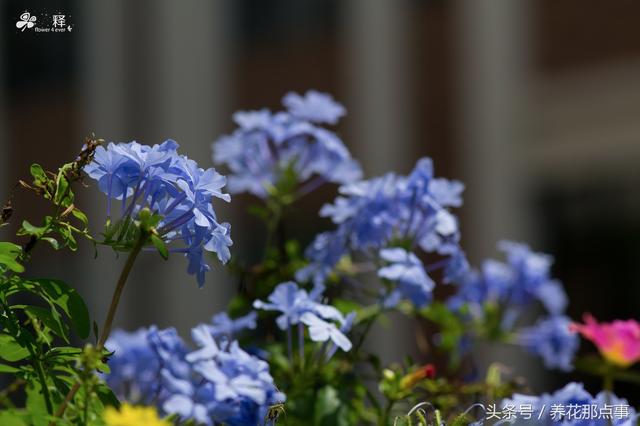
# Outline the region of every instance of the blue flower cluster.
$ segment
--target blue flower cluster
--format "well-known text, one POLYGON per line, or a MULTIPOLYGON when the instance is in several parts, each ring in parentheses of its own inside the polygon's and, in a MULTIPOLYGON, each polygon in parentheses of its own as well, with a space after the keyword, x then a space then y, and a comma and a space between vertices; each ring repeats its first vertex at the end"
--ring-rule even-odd
POLYGON ((434 177, 432 161, 426 157, 418 161, 413 171, 407 176, 400 176, 390 173, 380 177, 341 186, 339 190, 341 194, 333 203, 323 206, 319 214, 330 219, 338 226, 335 230, 319 234, 305 252, 310 264, 298 272, 296 279, 303 281, 312 279, 315 285, 321 286, 343 256, 358 252, 388 263, 379 272, 379 276, 398 284, 397 290, 386 295, 385 304, 389 306, 401 298, 409 299, 417 306, 423 306, 431 300, 431 294, 434 284, 427 272, 440 267, 444 268, 446 282, 462 273, 467 267, 466 259, 459 246, 460 234, 457 219, 448 209, 461 206, 463 186, 461 182, 434 177), (425 268, 414 253, 392 247, 404 243, 414 249, 419 248, 428 253, 436 253, 446 259, 425 268))
POLYGON ((507 261, 486 260, 483 264, 481 270, 470 268, 455 281, 459 286, 457 293, 448 300, 449 307, 456 310, 465 305, 472 318, 483 319, 486 305, 491 304, 503 310, 501 328, 506 331, 512 330, 522 311, 537 301, 544 307, 548 315, 533 326, 519 330, 518 342, 527 350, 542 357, 547 367, 568 371, 572 369, 571 363, 579 345, 579 338, 569 331, 569 320, 564 314, 568 301, 567 296, 561 283, 551 278, 552 256, 534 252, 525 244, 503 241, 498 246, 506 253, 507 261))
POLYGON ((571 320, 562 314, 541 319, 533 326, 519 330, 519 343, 530 352, 540 356, 543 360, 547 368, 565 371, 569 371, 573 370, 572 361, 579 347, 580 340, 576 333, 570 331, 571 320))
POLYGON ((124 400, 147 405, 151 403, 158 391, 160 363, 159 357, 151 347, 148 339, 149 329, 140 329, 134 332, 126 332, 122 330, 114 330, 107 342, 107 349, 115 354, 110 358, 108 364, 112 372, 105 377, 108 384, 117 396, 124 400))
POLYGON ((221 262, 225 263, 230 257, 230 224, 219 223, 212 205, 213 196, 230 202, 230 196, 221 192, 227 180, 212 168, 206 170, 199 168, 196 162, 177 152, 178 144, 170 139, 159 145, 147 146, 136 142, 124 143, 109 143, 106 148, 100 145, 96 150, 93 161, 84 168, 87 175, 98 182, 98 188, 107 195, 107 215, 111 219, 113 213, 112 199, 121 200, 120 221, 135 219, 139 212, 146 207, 163 218, 156 230, 166 243, 176 242, 179 247, 172 247, 170 251, 182 253, 188 258, 188 273, 196 276, 199 286, 204 285, 205 273, 211 269, 204 260, 204 251, 215 252, 221 262))
POLYGON ((391 248, 381 250, 379 254, 381 259, 390 263, 386 266, 378 269, 378 276, 397 283, 397 287, 389 293, 384 304, 390 307, 397 305, 400 299, 404 298, 412 301, 416 307, 420 308, 428 304, 431 300, 431 295, 435 284, 427 274, 422 263, 415 254, 408 252, 401 248, 391 248))
POLYGON ((637 412, 626 401, 609 392, 603 391, 599 393, 594 397, 585 389, 582 383, 572 382, 553 393, 534 396, 515 394, 511 398, 503 400, 500 405, 504 413, 507 407, 512 410, 514 415, 509 421, 502 420, 501 424, 505 423, 523 425, 550 426, 554 425, 571 426, 636 426, 639 416, 637 412), (615 413, 615 406, 628 408, 628 413, 615 413))
POLYGON ((234 121, 239 126, 232 134, 221 137, 213 146, 213 159, 216 164, 224 164, 230 169, 228 188, 231 193, 248 192, 265 199, 268 195, 270 187, 276 186, 288 168, 295 171, 298 182, 306 184, 299 190, 304 194, 325 182, 344 183, 358 179, 361 175, 361 169, 338 136, 320 125, 325 124, 335 124, 346 112, 345 108, 333 100, 329 95, 310 90, 303 96, 293 93, 287 94, 282 101, 287 110, 274 113, 266 109, 255 111, 242 111, 234 113, 234 121))
POLYGON ((481 270, 471 269, 458 279, 459 290, 455 296, 450 299, 449 303, 452 308, 456 308, 466 303, 470 309, 479 313, 484 303, 492 303, 512 309, 520 309, 529 305, 536 300, 542 304, 551 315, 559 315, 563 313, 567 304, 567 297, 560 282, 551 278, 550 271, 552 260, 551 256, 531 251, 529 247, 523 244, 503 241, 499 244, 499 248, 507 254, 507 263, 494 260, 486 260, 483 264, 481 270))
MULTIPOLYGON (((254 308, 263 310, 280 312, 276 322, 279 328, 290 333, 292 326, 305 324, 308 329, 310 339, 315 342, 332 343, 329 347, 323 346, 323 350, 328 349, 326 360, 331 357, 338 348, 348 352, 351 348, 352 344, 345 334, 350 330, 355 317, 355 312, 345 316, 333 306, 323 304, 319 302, 322 295, 317 289, 309 294, 305 289, 300 289, 295 282, 290 281, 279 284, 268 298, 268 302, 258 300, 254 301, 254 308)), ((304 344, 303 337, 300 337, 300 345, 304 344)))
POLYGON ((232 340, 237 334, 246 329, 255 329, 257 325, 256 321, 257 319, 257 313, 252 310, 249 314, 235 319, 231 319, 226 312, 222 312, 215 315, 212 319, 212 325, 209 326, 209 330, 214 338, 226 337, 228 340, 232 340))
MULTIPOLYGON (((173 329, 160 330, 154 327, 130 333, 116 331, 105 346, 114 353, 108 361, 111 371, 105 378, 120 399, 134 403, 155 404, 162 413, 179 415, 182 420, 190 419, 204 425, 223 424, 243 426, 262 424, 270 406, 284 401, 285 397, 275 386, 267 363, 249 354, 240 348, 237 342, 229 340, 224 336, 216 338, 212 332, 212 325, 202 324, 192 330, 192 337, 199 348, 193 352, 183 341, 173 329)), ((232 329, 240 331, 248 322, 243 318, 239 324, 232 324, 232 329)))

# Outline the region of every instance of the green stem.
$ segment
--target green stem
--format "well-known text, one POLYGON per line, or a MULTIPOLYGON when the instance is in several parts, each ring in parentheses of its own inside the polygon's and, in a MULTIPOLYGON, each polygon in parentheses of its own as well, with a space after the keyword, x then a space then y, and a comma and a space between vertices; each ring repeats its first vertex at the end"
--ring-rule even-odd
POLYGON ((392 408, 394 404, 394 400, 388 400, 387 404, 386 404, 382 415, 379 420, 379 426, 388 426, 389 423, 389 419, 392 408))
POLYGON ((367 336, 375 322, 377 318, 380 313, 380 310, 374 314, 368 319, 364 329, 358 341, 351 352, 356 355, 363 344, 367 336))
MULTIPOLYGON (((141 232, 140 237, 130 252, 125 264, 121 272, 112 297, 108 312, 102 328, 102 332, 96 348, 99 352, 102 349, 110 334, 117 307, 125 285, 134 263, 137 257, 147 240, 148 236, 146 232, 141 232)), ((65 397, 65 399, 55 413, 54 416, 59 418, 63 416, 68 405, 80 388, 81 384, 76 382, 65 397)), ((50 426, 56 423, 51 421, 50 426)))
POLYGON ((292 324, 289 322, 287 330, 287 352, 290 364, 293 366, 293 353, 292 332, 292 324))
POLYGON ((436 409, 435 412, 436 421, 436 425, 439 426, 443 423, 442 420, 442 416, 440 411, 436 409))
POLYGON ((273 241, 276 236, 277 230, 278 230, 282 215, 282 206, 278 203, 274 201, 274 205, 267 207, 271 212, 271 217, 269 217, 266 224, 267 226, 267 235, 265 243, 265 259, 267 255, 269 250, 269 248, 273 245, 273 241))
POLYGON ((102 332, 99 340, 97 344, 97 350, 101 350, 103 347, 110 334, 112 326, 120 299, 129 275, 137 257, 145 243, 146 243, 147 237, 146 233, 141 233, 140 237, 131 251, 122 270, 112 297, 108 312, 102 328, 102 332))
POLYGON ((50 392, 48 387, 44 370, 41 359, 35 359, 35 354, 31 348, 29 348, 30 355, 34 360, 34 366, 36 370, 41 386, 43 395, 48 414, 49 413, 50 415, 53 411, 53 406, 50 392))
MULTIPOLYGON (((28 351, 29 351, 30 359, 37 374, 41 387, 47 411, 50 415, 53 411, 53 406, 50 392, 47 384, 44 370, 41 359, 36 354, 33 347, 28 343, 24 344, 28 351)), ((3 304, 3 309, 10 320, 9 326, 9 330, 12 336, 19 342, 20 330, 20 324, 13 311, 10 306, 3 304)))
MULTIPOLYGON (((84 420, 83 423, 84 425, 88 425, 88 415, 89 397, 92 391, 93 391, 92 387, 89 387, 85 382, 85 386, 86 388, 84 394, 84 399, 83 416, 84 420)), ((89 381, 90 379, 91 378, 85 377, 84 378, 85 381, 89 381)), ((86 371, 85 369, 85 373, 86 375, 86 371)))

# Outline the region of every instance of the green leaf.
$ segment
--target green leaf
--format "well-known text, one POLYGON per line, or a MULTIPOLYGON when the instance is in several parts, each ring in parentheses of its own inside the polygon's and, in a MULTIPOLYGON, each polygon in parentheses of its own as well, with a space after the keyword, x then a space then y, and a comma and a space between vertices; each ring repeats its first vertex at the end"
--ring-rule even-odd
POLYGON ((338 397, 338 393, 336 389, 330 386, 326 386, 319 390, 315 404, 314 417, 314 425, 317 426, 331 425, 335 424, 335 419, 340 405, 340 401, 338 397))
POLYGON ((48 229, 48 225, 42 226, 40 227, 33 225, 29 221, 23 220, 21 229, 18 231, 18 235, 27 235, 34 236, 40 238, 45 234, 48 229))
MULTIPOLYGON (((4 364, 0 364, 0 373, 16 373, 21 371, 20 369, 9 365, 4 364)), ((0 422, 0 424, 4 424, 2 423, 0 422)))
POLYGON ((167 247, 165 243, 159 236, 155 234, 151 234, 151 240, 153 244, 157 249, 159 253, 165 260, 168 259, 169 253, 167 247))
POLYGON ((96 387, 95 391, 98 397, 102 403, 106 406, 112 406, 116 408, 120 408, 120 402, 116 396, 110 388, 104 383, 101 383, 96 387))
POLYGON ((55 250, 59 250, 60 246, 58 241, 54 238, 50 237, 42 237, 41 239, 44 241, 48 242, 55 250))
POLYGON ((0 253, 4 254, 19 255, 21 251, 21 247, 18 245, 8 242, 0 242, 0 253))
POLYGON ((25 414, 13 409, 6 410, 0 411, 0 425, 7 426, 28 426, 24 419, 25 414))
POLYGON ((11 256, 3 254, 0 254, 0 264, 4 265, 13 272, 20 273, 24 272, 24 267, 19 263, 11 256))
POLYGON ((40 186, 48 181, 48 178, 45 171, 44 170, 39 164, 35 163, 31 165, 30 170, 31 174, 34 179, 34 184, 38 186, 40 186))
POLYGON ((28 349, 22 346, 11 336, 7 334, 0 334, 0 357, 7 361, 11 362, 15 362, 24 359, 30 355, 28 349))
POLYGON ((463 413, 455 418, 452 423, 452 426, 464 426, 468 425, 475 420, 470 416, 467 414, 463 413))
POLYGON ((48 414, 44 397, 41 390, 41 386, 36 383, 30 383, 26 389, 27 396, 26 407, 28 413, 30 417, 30 424, 37 426, 45 426, 49 424, 47 418, 48 414))
POLYGON ((70 250, 75 251, 77 248, 77 243, 73 235, 72 231, 65 223, 61 223, 54 228, 59 233, 62 238, 64 243, 70 250))
POLYGON ((47 343, 50 339, 46 331, 50 330, 51 332, 64 340, 68 343, 69 342, 68 335, 68 329, 53 306, 51 310, 42 307, 29 305, 23 307, 24 312, 28 314, 33 320, 40 320, 45 329, 41 332, 45 334, 42 336, 47 343))
POLYGON ((58 204, 62 204, 66 207, 70 204, 70 195, 72 195, 69 186, 69 182, 62 171, 58 173, 56 184, 56 192, 54 198, 54 203, 58 204), (64 199, 66 201, 64 204, 62 203, 64 199))
POLYGON ((44 295, 46 299, 58 306, 68 315, 78 336, 83 339, 88 337, 90 330, 90 319, 88 310, 84 301, 77 291, 62 281, 51 279, 37 279, 31 281, 37 285, 40 293, 44 295))
POLYGON ((24 268, 17 260, 20 255, 22 251, 21 247, 15 244, 8 242, 0 242, 0 264, 2 264, 14 272, 19 273, 23 272, 24 268))
POLYGON ((403 416, 399 416, 395 417, 394 422, 394 426, 412 426, 411 418, 407 415, 403 416))
POLYGON ((88 219, 84 212, 83 212, 77 208, 74 208, 72 211, 73 216, 80 220, 85 227, 88 225, 88 219))

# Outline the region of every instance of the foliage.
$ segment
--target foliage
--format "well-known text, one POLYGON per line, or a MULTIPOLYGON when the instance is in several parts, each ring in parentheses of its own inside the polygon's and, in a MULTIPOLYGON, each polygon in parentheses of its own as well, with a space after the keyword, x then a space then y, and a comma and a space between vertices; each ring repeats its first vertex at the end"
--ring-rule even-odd
MULTIPOLYGON (((469 266, 462 246, 461 227, 454 211, 462 205, 463 183, 435 176, 431 159, 419 159, 409 175, 388 174, 363 181, 360 168, 332 128, 347 111, 327 94, 311 91, 304 95, 289 93, 283 100, 285 111, 274 113, 265 110, 236 113, 237 129, 214 144, 214 160, 229 169, 229 193, 251 193, 259 201, 247 211, 264 223, 265 234, 261 258, 253 262, 231 254, 230 224, 218 220, 213 200, 231 201, 223 190, 228 180, 212 168, 205 169, 178 152, 178 144, 171 140, 152 146, 87 138, 79 157, 53 172, 33 163, 30 180, 19 185, 44 201, 50 209, 39 222, 20 221, 15 241, 0 242, 0 373, 9 381, 0 394, 0 424, 5 425, 266 425, 483 425, 502 415, 502 423, 515 423, 527 405, 542 411, 552 404, 627 405, 626 417, 610 418, 610 424, 632 425, 639 415, 611 390, 617 381, 640 384, 640 374, 634 368, 640 348, 639 323, 630 320, 599 324, 589 316, 585 325, 572 323, 565 313, 569 298, 551 272, 552 258, 519 243, 500 242, 506 260, 486 260, 478 267, 469 266), (175 254, 188 258, 187 272, 204 286, 213 254, 242 285, 227 310, 192 328, 193 348, 173 330, 151 326, 132 332, 110 330, 129 275, 143 249, 157 252, 163 260, 175 254), (77 251, 79 239, 86 239, 96 252, 102 246, 126 255, 102 327, 96 326, 80 294, 71 285, 54 278, 29 277, 29 262, 41 240, 51 249, 77 251), (573 369, 602 378, 604 390, 594 396, 576 382, 552 393, 529 397, 525 378, 514 376, 507 366, 496 363, 479 372, 474 351, 482 344, 515 346, 542 358, 547 368, 569 372, 573 369), (418 359, 407 358, 384 363, 368 342, 371 328, 390 324, 391 315, 405 315, 417 324, 418 359), (287 233, 286 222, 296 211, 298 201, 321 185, 340 184, 336 200, 321 207, 320 216, 331 219, 331 227, 307 242, 287 233), (96 236, 89 232, 88 217, 76 207, 75 196, 88 176, 108 198, 104 227, 96 236), (595 343, 603 357, 576 357, 579 341, 576 331, 595 343), (111 205, 121 203, 120 214, 111 205)), ((15 210, 11 196, 0 214, 0 227, 7 230, 15 210)), ((543 424, 581 424, 567 413, 555 418, 549 414, 543 424)), ((607 424, 606 419, 592 419, 595 426, 607 424)))

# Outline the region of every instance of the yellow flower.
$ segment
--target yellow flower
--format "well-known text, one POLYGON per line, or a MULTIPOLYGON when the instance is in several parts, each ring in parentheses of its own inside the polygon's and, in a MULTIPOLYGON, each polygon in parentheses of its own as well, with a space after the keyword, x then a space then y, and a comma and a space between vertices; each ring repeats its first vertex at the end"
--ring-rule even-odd
POLYGON ((155 408, 151 407, 138 406, 134 406, 127 404, 122 404, 120 410, 120 411, 112 407, 107 407, 104 412, 104 419, 107 426, 171 426, 170 423, 159 418, 155 408))

